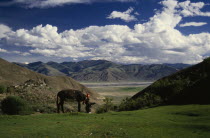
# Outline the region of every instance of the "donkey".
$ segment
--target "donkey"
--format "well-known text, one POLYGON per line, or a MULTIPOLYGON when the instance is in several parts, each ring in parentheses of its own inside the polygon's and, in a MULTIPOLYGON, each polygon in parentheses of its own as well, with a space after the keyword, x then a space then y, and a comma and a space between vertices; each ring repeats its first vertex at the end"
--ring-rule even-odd
POLYGON ((94 102, 89 102, 87 103, 86 104, 86 108, 85 106, 86 112, 87 113, 91 113, 91 109, 92 105, 97 104, 94 102))
POLYGON ((79 90, 67 89, 68 90, 63 90, 58 92, 57 95, 57 102, 56 100, 57 108, 57 113, 61 112, 60 111, 60 106, 62 111, 64 114, 64 107, 63 109, 64 102, 66 99, 70 99, 75 100, 78 102, 78 112, 82 111, 81 110, 81 103, 82 101, 84 105, 85 102, 86 106, 86 112, 91 111, 90 107, 91 109, 91 106, 89 106, 94 104, 92 103, 90 103, 89 100, 89 94, 86 95, 84 94, 80 91, 79 90))

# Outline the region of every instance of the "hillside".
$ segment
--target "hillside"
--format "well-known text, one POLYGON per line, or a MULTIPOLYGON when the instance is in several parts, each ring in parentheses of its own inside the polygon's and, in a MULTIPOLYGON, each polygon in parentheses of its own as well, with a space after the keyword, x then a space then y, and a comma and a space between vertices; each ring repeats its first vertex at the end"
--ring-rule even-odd
POLYGON ((129 100, 124 102, 125 106, 127 104, 128 107, 125 107, 129 110, 138 109, 147 106, 154 106, 166 104, 210 104, 210 84, 209 86, 210 78, 210 58, 207 58, 202 62, 198 64, 182 70, 172 75, 163 78, 155 82, 151 85, 135 95, 129 100))
POLYGON ((4 94, 14 95, 18 95, 22 97, 28 101, 33 104, 40 104, 44 105, 53 104, 55 107, 55 103, 56 93, 61 90, 70 88, 73 89, 77 89, 83 91, 84 93, 89 92, 91 95, 91 99, 97 102, 97 98, 98 94, 92 91, 76 81, 69 77, 65 76, 48 76, 41 74, 35 72, 6 61, 0 58, 0 85, 6 86, 8 91, 4 94))
POLYGON ((103 60, 84 60, 86 61, 74 62, 65 62, 61 63, 51 62, 46 63, 38 62, 31 63, 26 65, 17 63, 16 64, 29 69, 49 76, 63 75, 69 76, 78 81, 106 82, 123 81, 153 81, 176 72, 181 69, 188 67, 190 65, 184 64, 155 64, 149 65, 133 64, 129 65, 117 64, 109 61, 103 60))

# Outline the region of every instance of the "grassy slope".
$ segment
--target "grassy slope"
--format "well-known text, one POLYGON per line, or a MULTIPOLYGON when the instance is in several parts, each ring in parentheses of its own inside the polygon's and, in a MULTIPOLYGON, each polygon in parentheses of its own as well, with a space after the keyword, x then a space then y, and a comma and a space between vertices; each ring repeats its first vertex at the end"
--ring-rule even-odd
POLYGON ((209 104, 210 102, 210 95, 209 91, 210 87, 209 83, 210 81, 210 58, 207 58, 202 62, 198 64, 182 70, 169 76, 162 78, 155 82, 151 85, 135 95, 131 98, 137 100, 138 103, 143 102, 145 102, 143 104, 139 104, 136 109, 138 109, 145 106, 151 106, 163 104, 209 104))
POLYGON ((21 116, 8 116, 4 115, 0 116, 0 131, 1 129, 0 137, 67 137, 84 137, 88 136, 101 137, 164 137, 184 137, 182 138, 191 137, 210 137, 210 105, 186 105, 184 106, 165 106, 141 110, 136 111, 122 112, 115 112, 103 114, 83 114, 85 113, 77 114, 45 114, 41 115, 21 116))

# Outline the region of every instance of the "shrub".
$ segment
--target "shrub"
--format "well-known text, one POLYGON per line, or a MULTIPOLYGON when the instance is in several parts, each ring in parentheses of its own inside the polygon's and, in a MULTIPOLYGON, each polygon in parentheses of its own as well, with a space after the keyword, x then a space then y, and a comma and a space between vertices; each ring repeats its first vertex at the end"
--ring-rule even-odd
POLYGON ((6 114, 13 115, 22 115, 31 114, 32 112, 32 108, 28 105, 26 101, 17 96, 9 96, 5 98, 1 103, 2 112, 6 114))
POLYGON ((10 86, 10 87, 7 88, 7 93, 11 94, 16 92, 15 88, 10 86))
POLYGON ((160 96, 154 94, 150 94, 146 93, 140 97, 136 98, 138 99, 133 99, 127 98, 123 99, 119 106, 119 111, 128 111, 141 109, 147 107, 151 107, 155 106, 160 105, 162 104, 162 100, 160 96))
POLYGON ((52 106, 48 105, 37 104, 32 106, 33 111, 43 113, 55 113, 56 112, 56 108, 52 106))
POLYGON ((130 109, 131 105, 130 106, 131 102, 131 98, 130 100, 127 96, 126 98, 122 100, 119 106, 119 111, 126 111, 130 109))
POLYGON ((3 85, 0 85, 0 94, 5 93, 7 88, 3 85))
POLYGON ((103 101, 104 101, 104 107, 106 112, 107 112, 113 109, 113 102, 112 104, 113 99, 111 98, 106 97, 103 101))
POLYGON ((113 99, 111 98, 106 97, 103 101, 105 103, 103 105, 98 108, 97 107, 96 113, 103 113, 108 112, 114 109, 114 106, 112 102, 113 99))
POLYGON ((104 113, 106 112, 104 106, 101 106, 97 108, 96 111, 97 114, 104 113))

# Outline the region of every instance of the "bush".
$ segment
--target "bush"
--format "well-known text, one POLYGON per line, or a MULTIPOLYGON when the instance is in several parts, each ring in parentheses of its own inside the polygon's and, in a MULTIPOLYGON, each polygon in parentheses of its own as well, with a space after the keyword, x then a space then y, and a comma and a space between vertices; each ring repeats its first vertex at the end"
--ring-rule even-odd
POLYGON ((16 92, 15 88, 10 86, 10 87, 7 88, 7 93, 11 94, 16 92))
POLYGON ((119 111, 127 111, 136 110, 144 108, 151 107, 159 105, 161 105, 163 101, 160 96, 154 94, 150 94, 146 93, 140 97, 136 98, 138 99, 133 99, 127 98, 123 99, 119 106, 119 111))
POLYGON ((32 107, 33 111, 43 113, 56 113, 56 108, 52 106, 48 105, 43 105, 39 104, 41 105, 36 104, 38 105, 33 105, 32 107))
POLYGON ((0 85, 0 94, 5 93, 7 88, 3 85, 0 85))
POLYGON ((96 113, 103 113, 108 112, 114 109, 114 106, 112 102, 113 99, 111 98, 106 97, 103 101, 105 103, 103 105, 98 108, 97 107, 96 113))
POLYGON ((22 115, 31 114, 32 112, 32 108, 28 105, 26 101, 17 96, 9 96, 5 98, 1 103, 2 112, 6 114, 13 115, 22 115))

